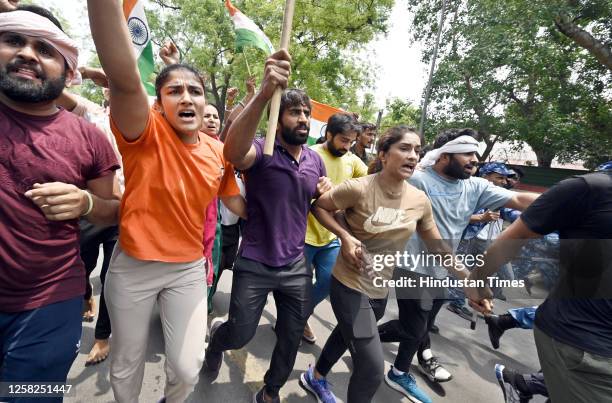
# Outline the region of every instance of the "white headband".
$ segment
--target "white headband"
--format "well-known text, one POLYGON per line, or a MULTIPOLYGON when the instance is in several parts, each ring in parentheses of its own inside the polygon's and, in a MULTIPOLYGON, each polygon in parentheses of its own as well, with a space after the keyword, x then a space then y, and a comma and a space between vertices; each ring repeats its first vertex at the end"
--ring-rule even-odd
POLYGON ((75 75, 74 85, 80 82, 80 75, 78 71, 78 49, 76 43, 54 24, 49 19, 32 12, 21 10, 0 13, 0 32, 13 32, 24 35, 39 38, 54 48, 64 57, 69 69, 73 71, 75 75))
POLYGON ((425 168, 434 165, 441 156, 442 154, 447 153, 449 154, 477 152, 479 144, 477 140, 471 136, 463 135, 445 144, 441 147, 428 152, 419 163, 420 167, 425 168))

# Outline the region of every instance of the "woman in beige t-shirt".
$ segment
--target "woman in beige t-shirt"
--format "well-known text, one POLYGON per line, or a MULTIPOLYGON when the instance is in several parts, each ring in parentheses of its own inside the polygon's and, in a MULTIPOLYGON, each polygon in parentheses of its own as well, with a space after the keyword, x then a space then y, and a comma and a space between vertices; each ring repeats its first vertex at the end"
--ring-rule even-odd
POLYGON ((315 367, 310 367, 300 378, 301 385, 323 402, 335 402, 335 397, 328 387, 325 377, 332 367, 349 348, 354 366, 348 389, 348 402, 370 402, 383 378, 384 363, 381 344, 376 323, 384 314, 388 292, 386 280, 390 279, 395 265, 395 252, 403 253, 406 243, 416 230, 423 240, 440 239, 440 235, 433 219, 431 205, 425 193, 409 184, 406 180, 412 175, 417 164, 421 146, 419 137, 415 130, 404 126, 389 129, 380 139, 377 146, 378 154, 371 167, 372 175, 346 181, 320 197, 315 206, 328 211, 344 210, 348 230, 335 226, 342 243, 342 251, 333 270, 330 294, 331 305, 338 323, 328 339, 315 367))

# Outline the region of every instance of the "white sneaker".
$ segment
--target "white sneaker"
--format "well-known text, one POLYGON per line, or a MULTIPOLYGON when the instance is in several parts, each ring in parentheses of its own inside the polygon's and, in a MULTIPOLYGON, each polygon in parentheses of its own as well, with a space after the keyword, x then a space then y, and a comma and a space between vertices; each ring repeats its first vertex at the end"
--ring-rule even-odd
POLYGON ((436 357, 432 357, 424 362, 419 362, 419 368, 421 372, 425 375, 433 382, 444 382, 448 381, 452 379, 452 375, 443 367, 438 362, 436 357))
POLYGON ((305 327, 302 338, 306 341, 311 344, 314 344, 317 340, 316 336, 313 331, 312 329, 307 322, 305 326, 305 327))

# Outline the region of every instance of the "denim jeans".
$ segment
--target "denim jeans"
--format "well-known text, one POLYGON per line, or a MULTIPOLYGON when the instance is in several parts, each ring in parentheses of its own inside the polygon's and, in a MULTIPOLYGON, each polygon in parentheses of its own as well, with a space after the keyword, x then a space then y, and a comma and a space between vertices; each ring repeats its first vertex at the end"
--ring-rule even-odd
POLYGON ((329 295, 330 289, 332 271, 340 250, 340 243, 337 238, 326 245, 318 247, 306 244, 304 250, 304 254, 308 268, 314 265, 315 281, 313 288, 312 300, 313 304, 313 309, 329 295))
POLYGON ((508 312, 515 320, 522 329, 533 329, 533 325, 534 323, 537 306, 520 308, 513 309, 509 309, 508 312))

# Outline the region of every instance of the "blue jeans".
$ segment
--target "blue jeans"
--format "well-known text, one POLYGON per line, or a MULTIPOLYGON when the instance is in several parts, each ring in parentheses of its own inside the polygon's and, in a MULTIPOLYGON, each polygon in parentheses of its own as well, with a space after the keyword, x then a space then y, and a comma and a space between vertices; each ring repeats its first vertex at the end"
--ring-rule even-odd
POLYGON ((306 244, 304 250, 304 255, 306 259, 306 263, 308 267, 314 265, 314 270, 316 280, 314 284, 312 297, 313 309, 324 299, 329 295, 330 290, 331 276, 333 268, 340 250, 340 243, 337 238, 326 245, 318 247, 306 244))
POLYGON ((515 320, 522 329, 533 329, 533 325, 537 308, 537 305, 532 307, 519 308, 513 309, 509 309, 508 312, 515 320))
MULTIPOLYGON (((82 325, 82 311, 83 297, 79 296, 74 298, 23 312, 11 313, 0 312, 0 382, 54 382, 65 383, 70 368, 79 350, 82 325)), ((50 398, 30 398, 8 399, 0 397, 0 401, 10 401, 42 403, 43 402, 62 402, 62 397, 50 398)))

